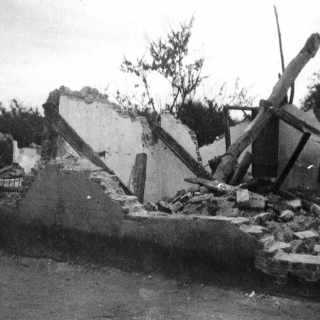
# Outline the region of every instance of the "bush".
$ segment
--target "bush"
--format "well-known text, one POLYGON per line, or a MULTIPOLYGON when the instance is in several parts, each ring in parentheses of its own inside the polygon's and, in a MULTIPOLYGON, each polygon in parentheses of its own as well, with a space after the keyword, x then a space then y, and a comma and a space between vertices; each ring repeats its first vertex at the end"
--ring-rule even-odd
MULTIPOLYGON (((186 125, 196 133, 198 141, 200 147, 204 145, 212 143, 216 137, 224 133, 223 120, 223 114, 220 107, 219 109, 212 101, 207 100, 207 105, 199 101, 190 100, 185 103, 178 105, 178 110, 177 117, 182 123, 186 125)), ((230 125, 234 125, 234 121, 230 118, 230 125)))
POLYGON ((41 139, 43 128, 44 121, 44 117, 40 115, 38 109, 29 108, 29 109, 21 105, 14 99, 13 99, 9 110, 3 107, 0 102, 0 132, 6 134, 11 134, 18 143, 19 148, 27 147, 33 142, 37 144, 37 145, 41 145, 41 139))

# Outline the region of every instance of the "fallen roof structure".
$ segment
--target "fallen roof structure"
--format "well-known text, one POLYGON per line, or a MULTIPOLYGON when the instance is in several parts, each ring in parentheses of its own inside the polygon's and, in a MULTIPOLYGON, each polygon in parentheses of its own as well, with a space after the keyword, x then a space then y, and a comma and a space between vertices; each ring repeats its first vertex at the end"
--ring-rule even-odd
MULTIPOLYGON (((162 246, 169 250, 187 250, 204 254, 222 262, 254 260, 257 268, 275 276, 286 277, 292 274, 313 281, 320 280, 320 201, 306 197, 301 200, 298 194, 288 194, 295 198, 290 201, 274 194, 260 195, 251 191, 250 184, 240 183, 252 156, 245 157, 232 186, 224 182, 231 175, 238 158, 242 152, 257 136, 274 115, 281 117, 304 132, 303 138, 289 164, 291 166, 311 134, 318 134, 318 130, 278 109, 288 89, 308 60, 315 55, 320 43, 320 35, 314 34, 283 74, 267 101, 262 101, 258 114, 241 137, 228 148, 213 177, 202 166, 197 146, 181 123, 176 124, 182 131, 170 134, 163 128, 172 121, 164 116, 163 127, 155 126, 136 116, 133 111, 125 110, 102 99, 97 92, 78 93, 62 90, 59 113, 50 103, 44 104, 47 118, 54 128, 66 141, 62 147, 69 150, 47 163, 39 162, 32 172, 27 191, 19 202, 17 216, 27 224, 41 223, 49 227, 57 226, 61 228, 76 229, 82 232, 103 234, 123 240, 149 243, 162 246), (174 180, 176 185, 168 187, 154 182, 151 177, 158 177, 157 182, 163 179, 174 180), (110 125, 111 120, 129 129, 126 136, 110 125), (146 194, 150 197, 159 198, 156 204, 148 202, 145 206, 140 202, 146 194), (186 135, 188 142, 186 149, 178 141, 181 132, 186 135), (135 186, 136 196, 131 195, 131 185, 135 186), (122 158, 117 158, 110 156, 121 152, 122 158), (160 140, 156 144, 152 131, 160 140), (141 155, 141 162, 137 161, 137 155, 141 155), (134 143, 139 140, 139 147, 134 143), (76 156, 73 150, 82 157, 76 156), (158 196, 165 193, 166 197, 158 196), (91 110, 92 114, 86 115, 91 110)), ((281 191, 279 178, 270 188, 274 191, 281 191)), ((268 191, 271 181, 267 181, 264 191, 268 191)))

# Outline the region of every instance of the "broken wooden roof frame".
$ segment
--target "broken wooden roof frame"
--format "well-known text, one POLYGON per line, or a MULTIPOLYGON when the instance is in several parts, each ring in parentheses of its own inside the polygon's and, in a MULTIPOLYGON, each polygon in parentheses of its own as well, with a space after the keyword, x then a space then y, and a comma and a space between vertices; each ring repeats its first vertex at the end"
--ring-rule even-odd
POLYGON ((231 146, 230 139, 230 130, 228 121, 229 109, 242 110, 248 110, 248 107, 224 107, 224 123, 226 135, 226 153, 222 156, 214 174, 214 178, 222 182, 226 182, 228 177, 231 175, 239 157, 247 146, 249 146, 260 134, 272 117, 277 117, 303 133, 303 135, 297 147, 289 160, 287 165, 274 184, 274 191, 278 191, 294 163, 298 157, 311 134, 316 135, 320 137, 320 131, 314 127, 283 110, 281 103, 286 96, 288 90, 292 85, 300 72, 310 59, 314 57, 318 50, 320 43, 320 35, 316 33, 310 36, 305 45, 299 53, 291 62, 285 70, 274 87, 270 97, 266 100, 261 100, 258 113, 254 120, 252 120, 241 136, 231 146))
MULTIPOLYGON (((149 123, 150 128, 189 169, 199 178, 210 181, 217 180, 218 184, 226 181, 226 177, 230 176, 233 172, 234 167, 243 150, 253 142, 274 115, 304 133, 314 134, 320 137, 320 131, 303 121, 288 113, 283 110, 280 105, 299 73, 309 60, 314 57, 319 47, 320 41, 320 35, 316 33, 310 36, 305 45, 299 53, 288 66, 276 84, 270 96, 267 100, 261 100, 258 113, 254 120, 250 122, 245 131, 236 142, 229 146, 226 153, 221 157, 213 176, 208 172, 169 134, 161 127, 152 123, 149 123)), ((63 136, 66 141, 81 155, 89 159, 90 161, 110 174, 115 174, 96 154, 92 149, 71 127, 59 113, 55 111, 48 102, 43 105, 46 115, 52 124, 54 129, 63 136)), ((244 163, 240 164, 241 172, 232 184, 240 183, 242 177, 249 166, 253 157, 247 156, 244 163)), ((225 128, 230 127, 227 121, 229 109, 242 110, 248 110, 248 107, 224 107, 225 121, 225 128)), ((307 141, 307 135, 304 135, 303 142, 299 143, 299 147, 295 155, 299 155, 307 141)), ((132 194, 132 192, 119 178, 119 183, 127 194, 132 194)), ((226 139, 230 141, 230 132, 226 139)), ((258 108, 250 108, 250 110, 254 110, 258 108)), ((292 163, 292 158, 288 161, 292 163)), ((138 198, 143 199, 143 195, 138 198)))
MULTIPOLYGON (((89 160, 98 167, 102 168, 103 170, 111 175, 115 175, 114 171, 109 168, 99 157, 94 151, 79 135, 68 123, 61 115, 57 112, 54 104, 50 102, 46 102, 43 106, 44 111, 46 117, 50 122, 55 131, 61 135, 72 147, 80 156, 83 156, 89 160)), ((132 191, 118 177, 119 184, 127 195, 132 195, 132 191)))

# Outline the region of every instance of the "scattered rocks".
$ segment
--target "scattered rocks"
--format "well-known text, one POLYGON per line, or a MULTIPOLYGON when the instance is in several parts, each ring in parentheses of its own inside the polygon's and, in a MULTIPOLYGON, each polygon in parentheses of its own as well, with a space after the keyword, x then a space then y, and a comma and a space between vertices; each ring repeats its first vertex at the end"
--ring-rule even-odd
POLYGON ((316 216, 320 216, 320 206, 319 206, 316 204, 312 204, 310 208, 310 212, 316 216))
POLYGON ((319 239, 319 234, 315 231, 310 230, 306 231, 298 232, 294 233, 294 237, 300 239, 305 240, 303 239, 308 239, 312 238, 319 239))
POLYGON ((187 193, 185 189, 184 189, 177 191, 176 197, 177 196, 182 196, 186 194, 187 193))
POLYGON ((318 254, 320 254, 320 245, 319 244, 315 244, 314 249, 313 248, 314 252, 316 252, 318 254))
POLYGON ((212 197, 214 200, 214 198, 213 194, 205 194, 203 195, 197 196, 189 199, 189 202, 192 203, 200 203, 204 201, 210 201, 212 197))
POLYGON ((187 191, 193 193, 201 191, 200 190, 200 189, 199 185, 194 185, 190 187, 187 191))
POLYGON ((266 198, 257 194, 252 195, 250 198, 249 205, 250 210, 261 211, 265 210, 266 204, 266 198))
POLYGON ((291 252, 294 253, 301 253, 304 245, 302 240, 298 239, 300 240, 294 240, 290 243, 291 245, 291 252))
POLYGON ((237 190, 236 195, 236 201, 239 208, 247 208, 249 207, 249 203, 250 199, 249 192, 247 189, 240 189, 242 190, 237 190))
POLYGON ((237 208, 232 208, 228 209, 224 210, 224 211, 223 215, 227 217, 239 217, 240 213, 240 210, 237 208))
POLYGON ((291 201, 286 201, 287 205, 291 207, 294 210, 301 208, 302 204, 300 199, 296 198, 298 199, 289 200, 291 201))
POLYGON ((157 211, 158 211, 158 209, 157 205, 156 205, 153 203, 149 201, 145 206, 144 204, 144 209, 150 212, 157 211))
POLYGON ((158 203, 158 209, 163 212, 170 213, 172 213, 172 209, 171 211, 172 206, 168 203, 165 201, 161 201, 159 202, 158 203))
POLYGON ((281 212, 280 219, 284 221, 288 221, 292 219, 293 219, 294 215, 294 212, 291 210, 285 210, 281 212))
POLYGON ((253 236, 258 239, 261 239, 264 234, 266 233, 267 229, 263 227, 254 225, 241 225, 241 230, 253 236))
POLYGON ((177 212, 183 209, 183 205, 182 203, 178 201, 179 202, 176 202, 172 205, 171 210, 172 214, 173 213, 177 212))
POLYGON ((271 220, 272 214, 269 212, 263 212, 259 214, 254 217, 253 222, 260 225, 260 224, 265 225, 267 221, 271 220))

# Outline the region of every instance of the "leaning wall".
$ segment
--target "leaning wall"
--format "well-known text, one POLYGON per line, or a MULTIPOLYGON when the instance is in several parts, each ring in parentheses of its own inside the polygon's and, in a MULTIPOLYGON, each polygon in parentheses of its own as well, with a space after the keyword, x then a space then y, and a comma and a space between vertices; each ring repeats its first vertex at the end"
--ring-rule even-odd
MULTIPOLYGON (((320 161, 320 138, 313 135, 311 135, 308 141, 283 185, 284 189, 295 187, 299 185, 303 187, 320 190, 320 185, 318 181, 320 161)), ((302 133, 280 120, 279 135, 279 165, 278 172, 281 173, 297 145, 302 136, 302 133)), ((320 124, 312 110, 308 112, 304 112, 293 105, 285 105, 284 110, 315 127, 320 131, 320 124)))
MULTIPOLYGON (((147 153, 147 174, 144 200, 149 201, 156 201, 165 196, 170 196, 180 190, 191 186, 183 180, 188 177, 194 177, 193 173, 175 156, 161 140, 155 139, 145 118, 137 116, 132 110, 125 110, 119 106, 110 102, 106 99, 99 96, 93 97, 64 89, 60 97, 59 108, 59 113, 66 120, 85 142, 91 146, 95 152, 104 153, 102 159, 119 177, 127 186, 131 186, 132 170, 138 153, 147 153)), ((179 142, 196 160, 200 160, 196 141, 192 132, 173 117, 164 113, 161 117, 161 126, 179 142)), ((60 156, 62 150, 75 153, 65 142, 60 148, 60 156)))

